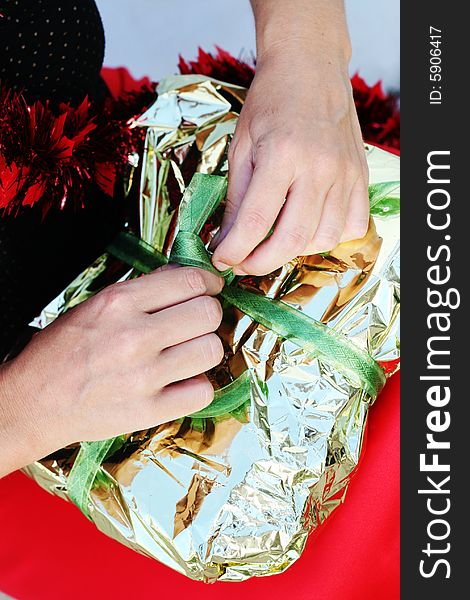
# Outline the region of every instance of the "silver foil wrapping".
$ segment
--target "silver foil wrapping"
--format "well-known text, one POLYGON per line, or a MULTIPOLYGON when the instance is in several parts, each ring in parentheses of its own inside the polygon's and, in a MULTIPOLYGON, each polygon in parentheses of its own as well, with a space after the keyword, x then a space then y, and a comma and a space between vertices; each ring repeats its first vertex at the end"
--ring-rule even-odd
MULTIPOLYGON (((299 558, 310 533, 344 500, 348 484, 358 464, 371 398, 334 369, 236 311, 228 309, 219 332, 227 349, 224 363, 210 375, 215 384, 223 385, 248 368, 251 379, 251 401, 239 415, 197 423, 188 418, 129 436, 124 448, 104 465, 90 496, 90 516, 102 532, 194 579, 235 581, 281 572, 299 558)), ((389 375, 396 370, 399 356, 399 217, 385 214, 371 218, 368 234, 361 240, 344 243, 328 254, 299 258, 267 277, 247 279, 247 284, 271 297, 278 297, 338 331, 378 360, 389 375)), ((196 158, 196 170, 206 173, 224 173, 227 169, 226 152, 247 90, 198 76, 168 77, 159 85, 157 102, 132 125, 147 128, 146 148, 141 165, 139 218, 141 238, 167 253, 173 236, 171 226, 173 211, 169 190, 170 177, 182 194, 188 182, 183 173, 188 160, 196 158)), ((134 275, 124 265, 116 276, 115 259, 104 254, 43 310, 32 325, 42 329, 63 312, 93 294, 102 286, 134 275)), ((72 446, 25 469, 46 490, 67 499, 67 476, 78 450, 72 446)), ((373 147, 366 147, 371 183, 399 180, 399 158, 373 147)))

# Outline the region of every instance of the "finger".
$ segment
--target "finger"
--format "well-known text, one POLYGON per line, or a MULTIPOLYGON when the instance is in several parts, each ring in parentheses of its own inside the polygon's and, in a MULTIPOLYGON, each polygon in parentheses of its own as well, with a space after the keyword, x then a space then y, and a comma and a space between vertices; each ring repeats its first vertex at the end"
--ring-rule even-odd
POLYGON ((323 205, 328 188, 321 190, 319 185, 313 184, 313 179, 309 174, 294 183, 289 191, 287 199, 276 223, 273 234, 259 246, 255 250, 246 260, 234 269, 235 274, 243 274, 264 275, 273 271, 294 258, 302 254, 313 237, 321 218, 323 205))
POLYGON ((166 349, 159 354, 157 369, 160 375, 159 380, 163 377, 165 385, 178 381, 188 379, 205 372, 220 364, 224 356, 224 351, 222 343, 219 337, 216 334, 212 333, 188 341, 173 347, 166 349))
POLYGON ((340 240, 341 242, 361 238, 367 233, 369 222, 369 208, 368 191, 369 173, 362 133, 357 114, 353 98, 351 100, 351 114, 350 125, 352 138, 355 146, 356 152, 355 160, 359 162, 356 169, 360 174, 352 188, 346 213, 345 227, 340 240))
POLYGON ((216 249, 213 256, 213 264, 217 269, 222 270, 241 263, 268 234, 278 215, 284 202, 291 183, 291 177, 283 166, 271 160, 261 159, 256 165, 247 191, 232 227, 223 240, 216 249))
POLYGON ((240 149, 240 143, 229 157, 229 177, 226 203, 223 217, 219 233, 215 237, 211 247, 215 249, 225 237, 235 222, 240 206, 249 186, 253 173, 253 164, 251 158, 250 148, 240 149))
POLYGON ((357 153, 361 163, 362 172, 364 181, 367 189, 369 181, 369 170, 365 151, 362 133, 358 118, 356 108, 352 99, 352 107, 351 130, 352 134, 356 147, 357 153))
POLYGON ((307 252, 311 254, 328 251, 336 247, 340 240, 344 228, 346 215, 345 214, 345 207, 349 197, 349 192, 346 197, 344 182, 338 182, 333 185, 329 191, 323 206, 322 214, 319 225, 315 233, 312 241, 307 248, 307 252))
POLYGON ((146 421, 149 421, 144 427, 148 428, 186 416, 198 411, 207 406, 211 403, 214 397, 214 389, 205 375, 200 376, 173 384, 166 387, 159 393, 155 400, 148 405, 146 421))
POLYGON ((369 225, 369 203, 367 187, 362 176, 356 182, 352 190, 346 215, 346 221, 344 230, 341 237, 341 241, 346 241, 360 239, 366 235, 369 225))
POLYGON ((212 273, 201 269, 190 267, 180 267, 171 269, 157 270, 143 277, 122 284, 125 290, 131 297, 134 304, 141 310, 148 313, 153 313, 204 295, 214 296, 220 293, 224 284, 223 279, 212 273))
POLYGON ((149 339, 148 346, 153 352, 156 348, 162 350, 215 331, 220 325, 222 318, 222 309, 220 304, 215 298, 208 296, 202 296, 165 309, 150 316, 148 331, 149 339))

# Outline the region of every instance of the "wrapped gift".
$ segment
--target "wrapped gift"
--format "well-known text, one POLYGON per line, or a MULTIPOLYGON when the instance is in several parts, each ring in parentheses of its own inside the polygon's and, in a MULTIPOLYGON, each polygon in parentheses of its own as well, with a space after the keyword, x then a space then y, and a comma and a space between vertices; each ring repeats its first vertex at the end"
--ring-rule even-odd
MULTIPOLYGON (((309 533, 317 528, 344 499, 349 482, 360 460, 368 411, 387 378, 399 365, 399 158, 375 147, 365 146, 370 173, 370 226, 365 238, 341 244, 331 252, 297 258, 268 276, 235 278, 228 272, 222 296, 225 315, 219 333, 225 348, 224 361, 208 375, 217 391, 213 404, 203 411, 155 428, 114 439, 70 446, 26 468, 26 472, 48 491, 74 502, 102 532, 194 579, 235 581, 282 572, 300 557, 309 533)), ((246 92, 244 88, 195 75, 169 77, 159 84, 156 102, 130 126, 145 128, 146 138, 144 156, 134 157, 128 184, 140 187, 139 202, 129 220, 128 231, 116 239, 102 255, 43 310, 31 325, 42 329, 67 310, 90 297, 104 286, 146 273, 167 260, 211 269, 208 249, 222 217, 228 167, 227 151, 246 92)))

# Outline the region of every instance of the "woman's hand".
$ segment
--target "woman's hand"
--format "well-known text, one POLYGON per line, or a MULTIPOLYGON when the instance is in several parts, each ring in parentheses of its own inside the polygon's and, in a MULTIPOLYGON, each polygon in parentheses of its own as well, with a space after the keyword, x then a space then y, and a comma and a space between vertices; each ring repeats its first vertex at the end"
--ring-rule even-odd
POLYGON ((257 24, 258 61, 256 75, 240 117, 229 155, 229 184, 226 210, 213 258, 214 265, 221 270, 234 266, 236 274, 267 274, 297 256, 331 250, 340 242, 362 237, 366 233, 369 219, 368 188, 368 170, 348 73, 349 43, 341 1, 335 0, 294 0, 288 3, 280 0, 253 0, 257 24))
POLYGON ((208 272, 192 268, 165 268, 144 277, 111 286, 69 312, 38 334, 18 357, 0 368, 0 476, 78 440, 98 440, 150 427, 194 412, 208 405, 213 400, 213 388, 203 373, 220 363, 223 357, 222 343, 215 333, 222 319, 221 305, 214 297, 223 288, 223 280, 208 272))

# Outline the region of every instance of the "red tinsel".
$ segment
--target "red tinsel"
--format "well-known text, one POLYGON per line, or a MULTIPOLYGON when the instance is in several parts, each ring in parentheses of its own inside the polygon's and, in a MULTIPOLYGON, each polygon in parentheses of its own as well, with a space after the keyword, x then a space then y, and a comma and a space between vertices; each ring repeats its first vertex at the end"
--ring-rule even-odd
MULTIPOLYGON (((112 197, 116 179, 125 167, 129 153, 138 150, 142 141, 141 131, 127 127, 130 118, 144 110, 153 100, 155 86, 146 78, 136 82, 125 69, 103 69, 103 76, 112 94, 98 109, 86 98, 78 108, 62 105, 55 111, 47 104, 37 102, 29 107, 20 94, 0 88, 0 214, 16 214, 22 208, 40 203, 44 215, 52 206, 61 207, 68 201, 81 206, 90 187, 95 184, 112 197)), ((352 80, 355 101, 364 137, 369 142, 395 149, 399 147, 399 112, 397 98, 384 93, 380 82, 370 88, 356 73, 352 80)), ((198 60, 187 62, 180 56, 179 66, 181 74, 201 74, 247 87, 251 84, 255 73, 254 65, 236 58, 218 46, 214 55, 199 49, 198 60)))
POLYGON ((215 55, 206 52, 201 48, 199 48, 197 60, 186 62, 184 58, 180 55, 179 60, 179 69, 181 74, 200 74, 216 79, 245 87, 249 87, 255 75, 254 60, 252 65, 246 62, 236 58, 226 51, 217 46, 215 55))
POLYGON ((28 107, 21 94, 4 89, 0 90, 0 212, 16 215, 22 207, 35 205, 41 200, 41 209, 44 215, 53 206, 61 208, 68 201, 80 207, 91 185, 97 184, 106 194, 112 196, 117 175, 125 168, 129 152, 135 150, 139 139, 139 131, 128 129, 127 122, 134 113, 134 107, 138 105, 137 113, 145 106, 150 90, 144 86, 137 93, 127 94, 116 100, 108 99, 98 111, 86 97, 77 109, 64 103, 54 110, 47 103, 36 102, 28 107))
POLYGON ((397 97, 392 94, 385 94, 383 90, 381 81, 377 82, 374 86, 370 86, 356 73, 351 80, 356 108, 364 139, 369 142, 391 149, 400 149, 400 114, 397 97))

